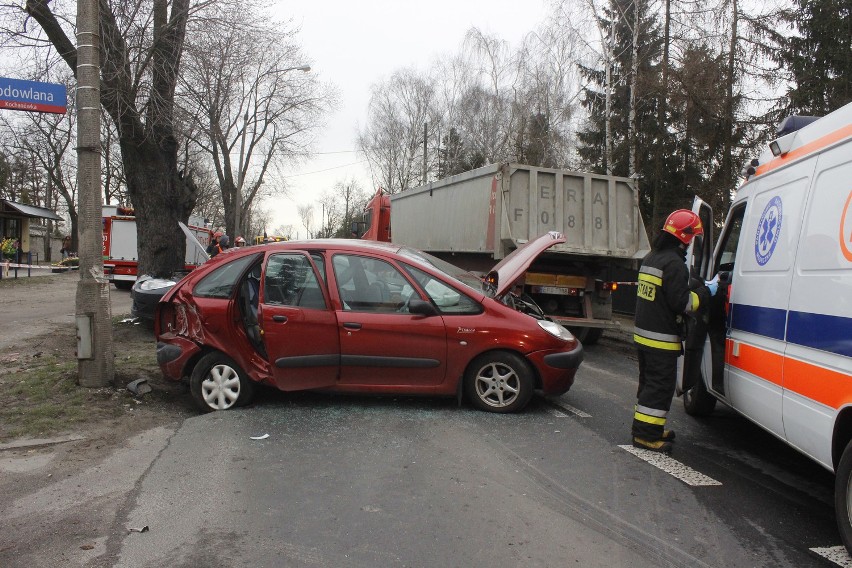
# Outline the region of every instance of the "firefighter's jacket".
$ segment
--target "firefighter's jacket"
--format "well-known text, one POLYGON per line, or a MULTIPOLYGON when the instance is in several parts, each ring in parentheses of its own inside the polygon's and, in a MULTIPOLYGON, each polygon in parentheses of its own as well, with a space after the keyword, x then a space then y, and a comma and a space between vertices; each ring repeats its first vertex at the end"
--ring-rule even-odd
POLYGON ((634 340, 638 348, 680 353, 683 328, 683 315, 696 312, 701 305, 709 303, 710 293, 706 286, 701 286, 692 292, 689 288, 689 276, 685 261, 685 252, 679 247, 653 251, 646 256, 638 274, 637 301, 635 317, 634 340))

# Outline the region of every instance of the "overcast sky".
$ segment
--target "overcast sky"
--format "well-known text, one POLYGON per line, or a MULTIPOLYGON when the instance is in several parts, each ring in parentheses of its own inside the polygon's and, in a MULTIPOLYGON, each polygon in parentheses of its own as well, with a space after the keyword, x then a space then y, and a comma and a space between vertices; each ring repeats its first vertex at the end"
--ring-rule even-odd
MULTIPOLYGON (((441 55, 458 53, 467 30, 474 26, 507 41, 514 47, 547 16, 546 0, 434 0, 416 3, 409 0, 314 0, 287 2, 278 0, 277 13, 282 18, 291 18, 300 29, 297 39, 319 80, 334 84, 341 96, 338 111, 328 116, 327 125, 319 134, 316 148, 319 155, 287 176, 291 197, 269 201, 273 214, 270 231, 281 225, 291 225, 301 238, 305 238, 305 230, 296 212, 297 205, 313 203, 336 182, 355 177, 368 193, 374 192, 365 161, 355 152, 356 131, 365 124, 371 86, 387 78, 396 70, 407 67, 425 70, 441 55)), ((319 228, 321 213, 317 204, 313 229, 319 228)))

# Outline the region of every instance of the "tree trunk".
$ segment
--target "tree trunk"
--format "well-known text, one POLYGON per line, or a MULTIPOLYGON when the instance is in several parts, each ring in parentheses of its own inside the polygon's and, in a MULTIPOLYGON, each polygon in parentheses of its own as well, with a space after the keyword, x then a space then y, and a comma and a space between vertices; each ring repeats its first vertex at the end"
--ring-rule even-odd
POLYGON ((639 59, 638 54, 639 32, 639 11, 638 0, 633 0, 633 7, 634 14, 632 36, 631 86, 630 91, 628 135, 629 153, 629 162, 628 169, 630 177, 634 177, 638 171, 637 162, 637 147, 638 139, 636 106, 638 82, 639 59))
POLYGON ((653 188, 653 199, 651 219, 651 227, 654 232, 662 225, 664 212, 663 207, 662 156, 663 146, 665 142, 667 121, 669 57, 671 14, 670 16, 671 0, 665 0, 664 17, 664 35, 661 84, 661 91, 659 96, 656 128, 659 130, 659 138, 655 148, 655 156, 653 188))
POLYGON ((178 225, 178 221, 186 222, 195 204, 194 185, 177 171, 177 153, 169 155, 148 139, 139 145, 122 139, 120 144, 128 191, 137 215, 138 264, 139 274, 149 274, 159 277, 167 277, 184 266, 184 245, 186 238, 178 225))

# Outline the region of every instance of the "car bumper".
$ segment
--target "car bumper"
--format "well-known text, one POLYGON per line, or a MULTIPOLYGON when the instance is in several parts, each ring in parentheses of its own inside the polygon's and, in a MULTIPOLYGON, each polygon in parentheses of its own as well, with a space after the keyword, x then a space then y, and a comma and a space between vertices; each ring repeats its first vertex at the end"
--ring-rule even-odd
POLYGON ((183 378, 185 369, 190 359, 200 352, 201 348, 191 340, 175 335, 166 334, 160 337, 167 341, 158 341, 157 346, 157 361, 165 377, 172 380, 179 380, 183 378))
POLYGON ((528 358, 535 365, 541 379, 541 390, 548 395, 559 395, 568 391, 573 384, 576 372, 583 360, 585 354, 582 345, 578 341, 576 347, 569 351, 542 351, 529 354, 528 358))

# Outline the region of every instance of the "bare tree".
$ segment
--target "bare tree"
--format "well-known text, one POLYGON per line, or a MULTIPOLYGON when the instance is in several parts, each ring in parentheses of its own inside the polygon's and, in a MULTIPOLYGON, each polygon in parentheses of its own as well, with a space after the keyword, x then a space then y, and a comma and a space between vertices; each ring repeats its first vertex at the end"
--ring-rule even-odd
POLYGON ((438 129, 439 117, 432 81, 411 69, 396 71, 388 81, 374 86, 368 109, 368 124, 358 135, 357 142, 359 149, 368 159, 374 182, 392 194, 418 185, 423 178, 423 130, 426 123, 428 138, 434 139, 438 129))
POLYGON ((308 154, 312 133, 320 124, 319 117, 333 102, 332 93, 320 85, 313 75, 306 74, 310 69, 295 41, 296 34, 283 23, 269 19, 248 0, 232 4, 214 5, 204 12, 210 17, 188 24, 194 40, 186 49, 187 64, 179 85, 179 99, 191 130, 190 139, 208 154, 219 182, 228 234, 241 233, 255 199, 271 192, 273 187, 264 185, 270 167, 308 154))
MULTIPOLYGON (((117 129, 128 193, 136 211, 139 248, 139 271, 166 277, 183 266, 184 240, 177 221, 186 221, 195 204, 197 190, 189 172, 179 170, 177 157, 178 145, 174 120, 174 95, 192 0, 144 0, 116 3, 100 0, 101 80, 101 102, 117 129)), ((70 24, 74 19, 71 14, 62 12, 63 6, 52 8, 48 0, 26 0, 24 11, 37 22, 44 34, 29 29, 29 18, 21 20, 16 39, 22 43, 50 44, 75 74, 77 65, 77 50, 69 37, 74 31, 70 24)))
POLYGON ((306 238, 313 238, 313 234, 312 229, 313 225, 314 209, 313 205, 308 204, 297 205, 297 213, 302 224, 306 231, 306 238))

